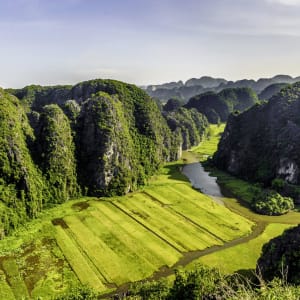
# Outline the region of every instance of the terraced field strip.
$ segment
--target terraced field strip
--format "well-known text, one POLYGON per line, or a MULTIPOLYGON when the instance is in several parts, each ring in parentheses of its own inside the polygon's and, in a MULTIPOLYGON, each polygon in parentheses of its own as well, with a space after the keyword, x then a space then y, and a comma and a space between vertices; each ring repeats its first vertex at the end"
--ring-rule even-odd
POLYGON ((60 226, 56 226, 56 232, 55 237, 58 245, 67 260, 77 276, 81 283, 89 285, 99 291, 104 291, 107 289, 102 282, 104 282, 103 278, 99 276, 95 273, 86 259, 82 254, 79 249, 77 244, 73 241, 64 229, 60 226))
POLYGON ((94 234, 92 230, 85 226, 78 216, 69 216, 64 218, 79 245, 83 248, 88 256, 102 273, 108 282, 113 283, 119 285, 125 282, 130 282, 130 278, 128 272, 127 266, 127 262, 122 260, 122 258, 108 245, 94 234))
POLYGON ((114 252, 127 266, 127 270, 119 270, 119 272, 126 272, 127 277, 132 281, 136 281, 150 276, 154 272, 155 268, 148 260, 144 259, 142 255, 134 249, 134 242, 132 238, 127 235, 123 230, 122 234, 118 229, 120 229, 117 225, 107 219, 105 215, 104 219, 99 211, 91 211, 90 216, 86 216, 82 222, 99 238, 108 245, 114 252), (103 223, 103 219, 105 220, 103 223))
POLYGON ((0 299, 11 300, 15 300, 15 297, 13 292, 9 285, 6 281, 6 277, 4 273, 3 275, 0 269, 1 274, 0 277, 0 299))
POLYGON ((170 241, 178 248, 180 247, 181 251, 186 252, 196 250, 201 250, 214 245, 221 245, 222 241, 208 232, 195 225, 184 217, 166 207, 164 207, 156 201, 153 200, 153 197, 150 197, 142 193, 140 193, 125 201, 124 204, 137 218, 141 218, 141 216, 146 216, 145 221, 151 228, 155 228, 156 232, 161 235, 163 234, 167 236, 169 241, 170 241))
MULTIPOLYGON (((183 189, 183 186, 179 186, 175 193, 179 193, 194 205, 200 208, 207 217, 205 221, 206 227, 210 229, 221 229, 221 234, 224 234, 224 240, 228 241, 246 234, 249 234, 254 223, 243 217, 232 212, 225 207, 217 204, 208 196, 201 194, 200 199, 186 197, 186 187, 181 193, 179 189, 183 189)), ((187 202, 181 202, 178 206, 178 208, 183 208, 182 204, 184 204, 187 202)), ((223 236, 217 233, 216 233, 219 236, 223 236)), ((195 190, 193 193, 197 193, 195 190)), ((173 189, 172 187, 169 188, 173 189)))
MULTIPOLYGON (((167 190, 167 193, 162 193, 162 194, 159 192, 157 191, 161 190, 164 192, 165 192, 165 185, 163 186, 157 186, 154 188, 150 188, 143 190, 145 191, 143 192, 159 201, 162 205, 168 206, 169 205, 174 204, 175 200, 173 196, 167 190), (172 198, 172 201, 168 199, 172 198)), ((183 199, 179 199, 180 202, 183 199)))
POLYGON ((162 239, 158 237, 130 216, 122 212, 120 209, 109 202, 101 202, 91 201, 90 205, 98 210, 90 212, 98 219, 107 226, 109 226, 110 222, 114 223, 116 227, 115 234, 120 234, 121 240, 125 236, 128 238, 129 244, 141 256, 152 264, 155 268, 155 270, 164 265, 172 266, 182 255, 172 247, 165 243, 162 239))
POLYGON ((16 261, 12 258, 8 258, 8 259, 3 260, 2 265, 4 270, 6 274, 6 277, 15 297, 17 300, 26 298, 27 296, 29 299, 29 296, 27 288, 22 278, 17 265, 16 261))
MULTIPOLYGON (((166 190, 170 196, 163 196, 174 201, 170 208, 179 213, 186 216, 193 222, 204 228, 212 234, 218 237, 224 241, 228 241, 242 236, 251 232, 251 227, 255 224, 244 217, 235 214, 226 208, 215 203, 207 196, 200 193, 183 184, 161 187, 152 187, 157 192, 166 195, 166 190)), ((159 198, 163 198, 162 194, 159 198)))

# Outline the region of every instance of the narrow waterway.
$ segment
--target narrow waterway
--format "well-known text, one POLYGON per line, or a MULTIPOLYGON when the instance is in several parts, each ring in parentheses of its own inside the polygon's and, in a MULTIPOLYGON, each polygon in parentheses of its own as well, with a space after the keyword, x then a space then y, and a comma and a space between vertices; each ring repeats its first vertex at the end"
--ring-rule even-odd
POLYGON ((206 172, 200 162, 192 162, 184 165, 182 169, 182 173, 189 179, 191 183, 194 188, 199 190, 203 193, 211 197, 215 202, 219 204, 224 205, 224 203, 222 199, 224 196, 222 195, 220 187, 217 182, 217 178, 212 176, 210 176, 209 172, 206 172))
MULTIPOLYGON (((203 167, 194 153, 190 152, 185 153, 188 157, 184 166, 181 171, 190 181, 194 188, 211 197, 216 202, 221 205, 225 205, 223 201, 224 196, 221 191, 221 189, 217 182, 216 183, 217 178, 209 175, 209 173, 205 171, 203 167)), ((203 250, 199 250, 182 253, 182 258, 172 267, 163 266, 150 277, 149 277, 144 280, 157 280, 163 277, 166 277, 174 274, 174 268, 181 266, 184 267, 194 260, 206 255, 238 245, 249 241, 259 236, 264 230, 266 225, 265 222, 257 222, 257 223, 252 232, 247 236, 245 236, 226 242, 222 246, 218 245, 207 248, 203 250)), ((127 293, 130 283, 125 283, 112 292, 99 297, 99 299, 123 295, 127 293)))

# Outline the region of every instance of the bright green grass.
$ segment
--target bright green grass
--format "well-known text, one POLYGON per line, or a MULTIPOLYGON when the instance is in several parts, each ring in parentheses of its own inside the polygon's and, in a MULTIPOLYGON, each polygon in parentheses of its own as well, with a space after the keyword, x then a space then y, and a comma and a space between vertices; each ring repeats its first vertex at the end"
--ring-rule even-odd
POLYGON ((198 154, 200 158, 200 161, 204 161, 209 157, 213 155, 217 148, 220 138, 220 137, 223 132, 225 128, 225 124, 216 125, 212 124, 210 124, 209 129, 209 134, 208 138, 201 142, 199 145, 192 148, 191 151, 198 154))
POLYGON ((235 272, 239 270, 246 270, 255 269, 257 259, 260 257, 262 246, 271 239, 282 234, 285 229, 291 227, 291 225, 283 224, 268 224, 264 232, 256 238, 248 242, 219 251, 213 253, 202 257, 189 265, 189 268, 198 263, 202 263, 212 267, 218 267, 223 271, 227 273, 231 273, 235 272))
POLYGON ((162 195, 158 198, 163 204, 167 201, 162 199, 164 198, 168 199, 171 204, 172 210, 185 216, 193 222, 197 224, 207 231, 210 235, 212 234, 224 241, 227 241, 250 233, 254 223, 232 212, 226 208, 217 204, 207 196, 191 188, 185 184, 177 184, 175 185, 162 187, 162 186, 151 187, 156 193, 162 195))
POLYGON ((16 299, 22 299, 28 297, 29 297, 26 285, 25 284, 21 277, 21 275, 17 264, 15 260, 16 259, 11 258, 11 259, 4 260, 2 263, 3 268, 7 276, 8 277, 6 277, 10 285, 16 299))
POLYGON ((6 281, 6 277, 3 271, 0 270, 0 299, 11 300, 15 300, 15 298, 12 290, 9 285, 8 285, 6 281))
POLYGON ((80 249, 64 229, 60 226, 56 226, 56 232, 55 236, 58 244, 62 252, 64 253, 65 257, 74 271, 78 278, 83 284, 87 284, 97 290, 102 291, 106 289, 102 282, 104 281, 102 276, 97 274, 99 273, 93 270, 91 266, 91 262, 85 258, 80 249))
POLYGON ((122 239, 129 240, 129 243, 135 252, 137 251, 142 258, 150 262, 156 269, 165 264, 171 266, 182 256, 175 250, 172 247, 171 251, 162 240, 153 234, 149 234, 148 230, 142 226, 137 226, 137 223, 132 218, 124 216, 117 207, 111 205, 107 205, 107 203, 92 201, 91 205, 97 207, 98 211, 92 211, 91 214, 95 216, 97 220, 101 219, 101 222, 110 226, 111 222, 115 224, 110 230, 115 231, 116 235, 124 232, 122 239))
POLYGON ((165 238, 172 245, 182 252, 185 252, 200 249, 204 249, 210 246, 221 243, 221 241, 211 235, 206 231, 200 228, 187 220, 185 216, 174 213, 174 210, 167 207, 163 207, 160 203, 155 202, 145 195, 139 194, 132 198, 122 202, 122 203, 127 209, 130 208, 130 213, 141 222, 154 231, 160 236, 165 238))
MULTIPOLYGON (((65 203, 56 208, 50 209, 42 213, 39 218, 26 225, 28 229, 21 229, 12 236, 0 242, 0 254, 4 257, 4 261, 13 256, 17 261, 21 261, 27 273, 31 269, 36 271, 32 279, 34 286, 31 296, 41 296, 48 300, 49 295, 60 293, 68 287, 80 281, 91 286, 101 292, 110 292, 112 286, 107 284, 119 285, 128 282, 140 280, 150 276, 161 267, 166 266, 171 267, 183 257, 184 252, 204 249, 249 234, 254 223, 240 216, 217 204, 208 197, 193 189, 180 171, 183 165, 180 161, 165 165, 157 176, 153 177, 147 186, 139 192, 133 193, 123 197, 116 197, 100 199, 90 198, 83 198, 65 203), (45 237, 53 242, 53 251, 43 252, 45 247, 42 243, 37 243, 35 253, 44 258, 32 265, 28 263, 22 249, 23 245, 45 237), (64 219, 67 227, 52 224, 52 219, 64 219), (81 211, 79 206, 73 207, 80 202, 87 202, 89 207, 81 211), (43 273, 48 268, 48 276, 43 273), (63 268, 58 266, 63 263, 63 268), (48 262, 47 268, 44 262, 48 262)), ((13 290, 16 294, 19 288, 12 285, 13 290)), ((25 282, 20 276, 19 280, 25 282)))
POLYGON ((96 235, 107 243, 111 245, 116 253, 121 256, 124 260, 129 262, 127 267, 130 267, 130 271, 136 276, 140 274, 145 277, 150 276, 156 268, 160 266, 162 262, 159 262, 159 260, 148 252, 150 250, 139 243, 136 239, 133 234, 128 233, 128 231, 124 230, 120 225, 113 222, 110 218, 104 217, 102 212, 98 211, 92 211, 90 217, 86 217, 84 220, 84 224, 86 224, 94 233, 96 235), (94 222, 96 218, 98 222, 94 222), (145 255, 141 255, 142 252, 145 255))
POLYGON ((121 258, 107 245, 100 239, 88 228, 81 222, 78 216, 69 216, 64 219, 68 225, 73 236, 76 240, 80 247, 84 250, 86 254, 90 259, 97 267, 107 282, 112 283, 120 284, 124 282, 128 281, 128 274, 124 270, 124 266, 126 269, 126 262, 123 262, 121 258))

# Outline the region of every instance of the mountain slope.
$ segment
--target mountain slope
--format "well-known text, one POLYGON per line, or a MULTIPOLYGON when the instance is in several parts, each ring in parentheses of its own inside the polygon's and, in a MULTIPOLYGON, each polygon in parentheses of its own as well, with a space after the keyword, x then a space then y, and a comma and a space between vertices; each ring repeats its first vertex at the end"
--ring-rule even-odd
POLYGON ((157 171, 162 162, 177 159, 180 152, 181 145, 177 134, 171 132, 157 105, 145 92, 133 85, 111 80, 93 80, 80 83, 74 86, 60 86, 48 87, 32 86, 17 90, 8 90, 19 97, 19 99, 0 89, 0 178, 0 187, 1 199, 0 203, 1 229, 6 233, 27 217, 33 217, 46 206, 64 202, 83 193, 96 196, 120 195, 132 190, 145 183, 148 178, 157 171))
POLYGON ((189 108, 195 108, 201 113, 205 115, 210 123, 226 122, 227 119, 230 113, 236 110, 244 111, 245 110, 253 105, 259 101, 256 94, 252 89, 248 88, 236 88, 234 89, 225 89, 218 93, 210 92, 193 97, 188 102, 184 107, 189 108))
POLYGON ((300 89, 300 83, 297 83, 284 89, 279 93, 271 98, 268 103, 258 104, 245 112, 241 114, 233 115, 229 117, 227 125, 214 158, 215 163, 218 167, 241 177, 251 180, 259 181, 268 184, 276 177, 281 178, 291 184, 300 184, 299 172, 300 164, 300 89))

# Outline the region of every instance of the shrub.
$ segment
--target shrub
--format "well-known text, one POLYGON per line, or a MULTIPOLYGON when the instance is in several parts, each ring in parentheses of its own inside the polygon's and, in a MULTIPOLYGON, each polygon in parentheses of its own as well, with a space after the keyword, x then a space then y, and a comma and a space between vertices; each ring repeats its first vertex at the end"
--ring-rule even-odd
POLYGON ((258 213, 266 215, 280 215, 284 214, 288 212, 294 208, 294 204, 292 198, 287 197, 283 197, 278 193, 275 191, 271 190, 267 190, 256 194, 252 200, 252 208, 258 213))

